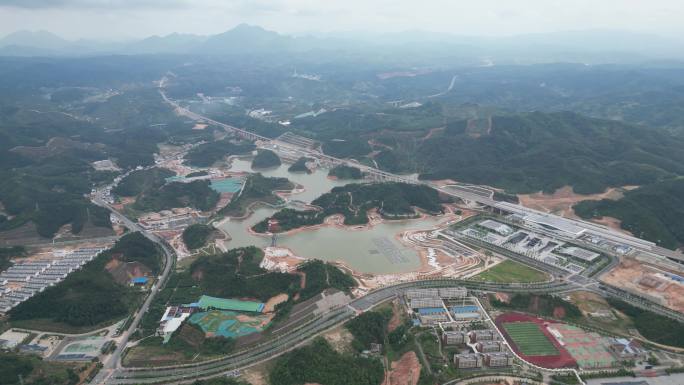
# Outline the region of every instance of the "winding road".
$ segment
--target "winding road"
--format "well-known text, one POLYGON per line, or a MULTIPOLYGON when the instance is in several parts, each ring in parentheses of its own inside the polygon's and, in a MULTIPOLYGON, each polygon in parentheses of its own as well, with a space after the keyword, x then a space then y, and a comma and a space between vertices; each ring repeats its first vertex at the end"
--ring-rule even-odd
MULTIPOLYGON (((595 281, 578 282, 571 279, 532 284, 500 284, 452 279, 429 279, 392 285, 377 289, 360 298, 354 300, 347 306, 336 308, 300 324, 297 328, 268 336, 266 340, 230 355, 213 360, 181 365, 138 368, 125 368, 120 365, 120 360, 130 337, 134 333, 157 293, 165 285, 175 261, 175 251, 159 237, 149 233, 115 210, 97 194, 92 202, 108 209, 132 231, 138 231, 161 247, 165 256, 165 266, 157 282, 134 317, 130 326, 124 333, 115 351, 106 361, 103 368, 91 383, 96 384, 167 384, 188 382, 192 380, 217 376, 228 371, 245 368, 287 352, 308 341, 322 332, 345 322, 360 313, 396 297, 408 288, 464 286, 472 290, 535 293, 563 293, 580 289, 595 291, 601 295, 622 298, 637 306, 643 307, 675 318, 681 314, 673 314, 660 306, 615 288, 597 285, 595 281)), ((359 168, 364 171, 394 180, 412 183, 416 181, 347 160, 334 158, 316 151, 300 148, 288 143, 283 143, 205 117, 188 110, 166 96, 164 88, 168 78, 164 77, 160 82, 160 93, 164 100, 178 112, 194 120, 211 123, 254 140, 261 140, 296 150, 308 155, 359 168)), ((496 203, 492 198, 461 190, 457 191, 435 187, 446 194, 487 205, 496 203)))

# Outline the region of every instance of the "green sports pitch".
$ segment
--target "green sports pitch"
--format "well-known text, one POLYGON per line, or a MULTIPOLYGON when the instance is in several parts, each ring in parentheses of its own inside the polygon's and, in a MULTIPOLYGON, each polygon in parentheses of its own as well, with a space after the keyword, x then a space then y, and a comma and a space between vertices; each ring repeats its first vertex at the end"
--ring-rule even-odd
POLYGON ((553 344, 541 330, 538 324, 531 322, 512 322, 510 323, 504 323, 503 326, 513 342, 521 353, 528 356, 554 356, 560 353, 553 344))

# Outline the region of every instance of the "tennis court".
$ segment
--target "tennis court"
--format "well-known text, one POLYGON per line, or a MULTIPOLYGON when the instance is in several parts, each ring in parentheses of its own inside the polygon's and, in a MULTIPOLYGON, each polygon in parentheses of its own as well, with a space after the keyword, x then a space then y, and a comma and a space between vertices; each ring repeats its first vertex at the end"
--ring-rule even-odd
POLYGON ((514 322, 512 323, 504 323, 503 327, 521 352, 526 355, 533 356, 548 356, 559 355, 558 351, 552 343, 541 330, 538 324, 533 322, 514 322))

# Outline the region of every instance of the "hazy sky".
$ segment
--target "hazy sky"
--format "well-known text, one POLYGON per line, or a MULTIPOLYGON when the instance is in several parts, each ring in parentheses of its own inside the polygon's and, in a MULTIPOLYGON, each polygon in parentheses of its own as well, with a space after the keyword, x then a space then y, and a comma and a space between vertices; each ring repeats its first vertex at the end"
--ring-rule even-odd
POLYGON ((222 32, 244 22, 287 33, 301 33, 311 31, 396 31, 416 29, 470 35, 509 35, 527 33, 592 29, 615 29, 647 32, 674 37, 684 36, 684 0, 423 0, 153 0, 0 0, 0 36, 19 30, 48 30, 68 38, 129 38, 168 34, 172 32, 207 34, 222 32))

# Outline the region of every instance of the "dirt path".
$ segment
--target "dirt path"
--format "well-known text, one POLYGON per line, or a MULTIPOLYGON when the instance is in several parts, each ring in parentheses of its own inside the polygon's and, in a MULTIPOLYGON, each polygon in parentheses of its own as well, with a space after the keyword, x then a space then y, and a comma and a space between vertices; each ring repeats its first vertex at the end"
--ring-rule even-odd
POLYGON ((270 298, 265 304, 264 309, 263 311, 267 313, 269 312, 273 312, 278 304, 282 303, 287 301, 289 297, 287 294, 283 293, 270 298))
POLYGON ((392 302, 392 309, 393 311, 392 316, 388 324, 388 331, 391 332, 393 331, 402 324, 402 318, 396 302, 392 302))

